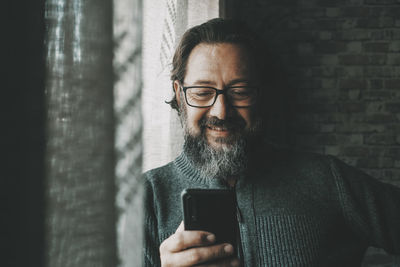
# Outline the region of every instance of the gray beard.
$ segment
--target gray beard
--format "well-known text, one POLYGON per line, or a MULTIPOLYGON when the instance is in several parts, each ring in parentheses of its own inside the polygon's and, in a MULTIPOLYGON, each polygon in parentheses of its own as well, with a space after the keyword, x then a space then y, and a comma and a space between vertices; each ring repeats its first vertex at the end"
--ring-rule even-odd
POLYGON ((244 172, 247 166, 246 142, 244 138, 240 138, 228 146, 222 146, 218 149, 212 147, 208 143, 204 134, 200 134, 199 136, 192 136, 186 130, 185 133, 184 152, 192 165, 197 169, 201 176, 208 178, 217 178, 225 180, 230 178, 230 177, 239 175, 244 172))
MULTIPOLYGON (((225 123, 231 126, 236 125, 239 132, 235 136, 228 138, 223 138, 215 141, 227 144, 220 146, 218 149, 214 148, 208 143, 205 132, 205 125, 207 118, 203 118, 200 123, 200 133, 196 135, 191 134, 187 124, 187 120, 186 107, 182 101, 180 105, 180 121, 184 129, 184 145, 183 150, 191 165, 199 172, 201 176, 212 179, 216 178, 224 180, 232 179, 241 174, 246 170, 248 159, 248 141, 260 133, 262 122, 261 118, 255 119, 254 126, 247 130, 243 128, 245 124, 244 120, 239 117, 233 118, 229 118, 225 123)), ((185 99, 181 90, 181 99, 185 99)))

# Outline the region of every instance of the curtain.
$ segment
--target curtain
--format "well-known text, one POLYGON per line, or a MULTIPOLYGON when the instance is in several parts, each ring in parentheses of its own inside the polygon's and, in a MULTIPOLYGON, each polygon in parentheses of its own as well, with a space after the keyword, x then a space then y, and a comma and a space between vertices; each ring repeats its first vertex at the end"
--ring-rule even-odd
POLYGON ((47 266, 102 266, 107 267, 116 265, 115 223, 116 217, 114 201, 115 192, 114 177, 114 130, 112 48, 112 2, 108 0, 47 0, 45 6, 46 38, 46 63, 45 96, 47 115, 46 119, 45 176, 46 212, 45 233, 46 251, 45 260, 47 266))
POLYGON ((141 105, 142 77, 142 0, 114 0, 114 62, 114 105, 116 121, 116 129, 115 148, 117 157, 115 170, 117 187, 116 204, 118 212, 117 233, 118 254, 121 266, 141 266, 142 250, 141 244, 142 236, 142 193, 139 183, 142 170, 142 128, 141 105))

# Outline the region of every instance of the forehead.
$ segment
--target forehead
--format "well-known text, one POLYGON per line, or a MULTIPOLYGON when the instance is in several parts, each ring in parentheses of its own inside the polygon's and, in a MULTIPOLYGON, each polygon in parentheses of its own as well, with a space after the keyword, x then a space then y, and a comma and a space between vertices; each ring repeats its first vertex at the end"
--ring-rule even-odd
POLYGON ((231 80, 238 79, 246 79, 250 80, 254 78, 253 73, 254 65, 248 52, 245 47, 239 44, 224 43, 210 44, 201 43, 193 49, 189 56, 186 68, 185 82, 188 83, 194 82, 198 80, 208 80, 217 83, 227 83, 231 80))

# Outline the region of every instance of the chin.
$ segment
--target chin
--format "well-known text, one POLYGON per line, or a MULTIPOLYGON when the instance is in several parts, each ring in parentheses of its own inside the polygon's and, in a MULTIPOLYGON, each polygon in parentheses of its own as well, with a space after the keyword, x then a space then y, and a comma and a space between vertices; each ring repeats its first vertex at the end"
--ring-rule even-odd
POLYGON ((235 143, 235 141, 230 138, 226 138, 218 137, 220 138, 215 138, 211 140, 209 137, 207 141, 210 146, 211 147, 217 150, 226 150, 232 148, 235 143))

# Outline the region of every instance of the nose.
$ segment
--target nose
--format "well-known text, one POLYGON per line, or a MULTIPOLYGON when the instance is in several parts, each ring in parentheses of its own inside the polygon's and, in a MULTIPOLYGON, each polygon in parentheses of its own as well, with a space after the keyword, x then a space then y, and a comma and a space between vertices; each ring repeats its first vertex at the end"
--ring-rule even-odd
POLYGON ((218 118, 219 119, 224 120, 226 117, 228 110, 228 103, 224 94, 219 94, 213 106, 210 107, 210 111, 209 112, 210 116, 214 116, 218 118))

